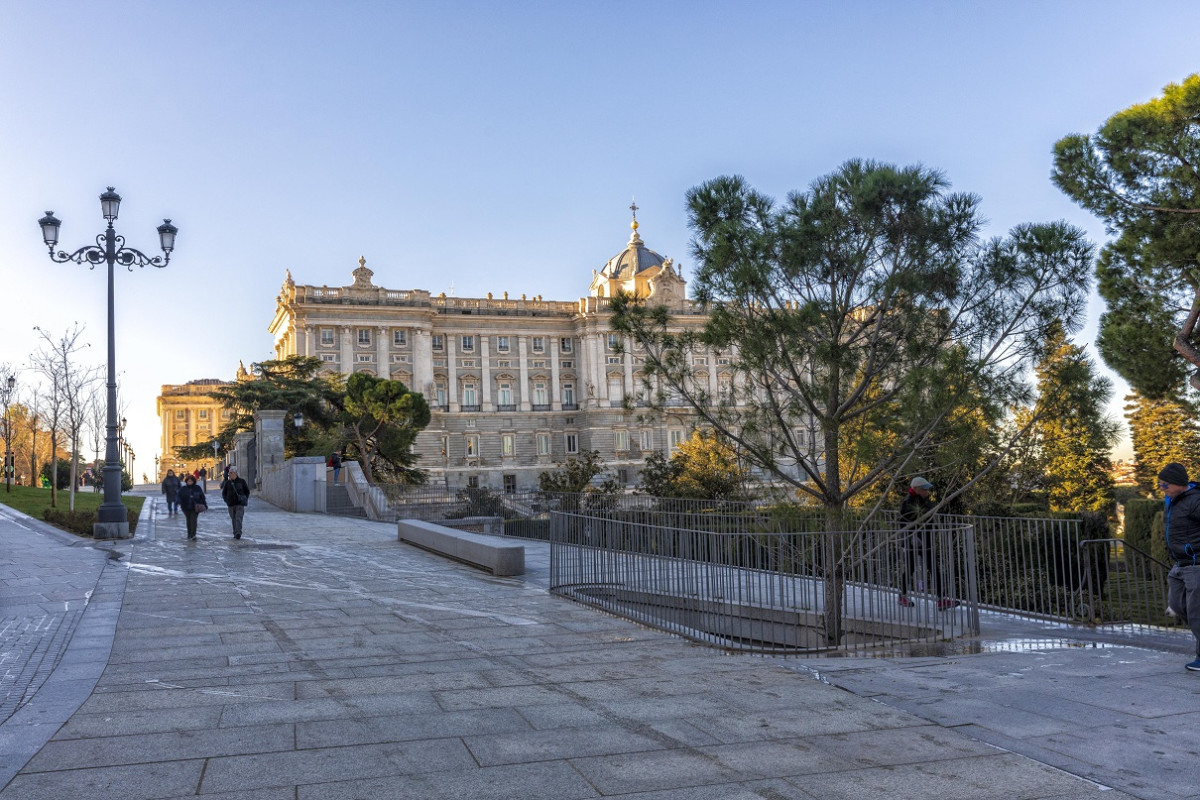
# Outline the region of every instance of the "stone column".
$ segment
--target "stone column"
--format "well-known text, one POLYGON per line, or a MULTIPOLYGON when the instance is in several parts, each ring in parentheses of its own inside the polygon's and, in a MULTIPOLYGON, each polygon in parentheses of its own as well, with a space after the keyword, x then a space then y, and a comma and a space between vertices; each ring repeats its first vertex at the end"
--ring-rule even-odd
POLYGON ((519 373, 520 411, 527 412, 531 410, 529 380, 527 338, 524 334, 517 337, 519 366, 519 373))
POLYGON ((709 366, 709 372, 708 389, 711 399, 715 402, 719 393, 719 386, 717 370, 717 357, 715 351, 711 348, 706 348, 706 353, 709 366))
POLYGON ((481 367, 481 407, 484 413, 493 412, 491 387, 489 345, 489 336, 479 335, 479 352, 481 367))
POLYGON ((624 379, 625 395, 631 403, 635 402, 637 392, 637 388, 634 383, 633 366, 633 356, 631 348, 627 348, 623 355, 624 379))
POLYGON ((432 400, 436 397, 433 385, 432 350, 431 345, 431 333, 426 330, 414 330, 412 331, 413 359, 413 380, 414 386, 409 388, 424 393, 427 400, 432 400))
POLYGON ((350 325, 342 325, 340 328, 341 333, 340 352, 340 370, 343 375, 348 375, 352 373, 354 368, 354 344, 352 340, 353 331, 350 325))
POLYGON ((390 343, 388 340, 389 328, 382 326, 377 326, 376 331, 376 344, 377 376, 383 378, 390 378, 391 368, 389 355, 390 347, 390 343))
POLYGON ((303 339, 303 355, 311 357, 315 355, 314 338, 314 329, 312 325, 305 325, 303 339))
POLYGON ((261 479, 263 472, 281 465, 284 459, 284 419, 286 412, 282 410, 261 410, 254 413, 254 419, 257 460, 255 467, 255 488, 261 488, 261 479))
POLYGON ((598 365, 599 379, 596 392, 597 405, 601 407, 609 407, 608 382, 608 374, 609 368, 608 361, 607 338, 606 334, 597 334, 597 347, 599 354, 597 361, 598 365))
POLYGON ((549 388, 549 395, 547 399, 552 409, 561 410, 560 367, 560 356, 559 341, 558 337, 552 337, 550 349, 551 357, 551 382, 549 388))
POLYGON ((447 386, 447 401, 450 412, 454 413, 460 411, 460 399, 458 394, 457 363, 455 341, 455 336, 448 333, 444 335, 448 385, 447 386))
POLYGON ((594 333, 590 333, 584 338, 582 350, 587 354, 586 372, 583 373, 585 385, 580 387, 581 393, 585 396, 581 398, 584 408, 595 408, 597 404, 598 392, 597 385, 600 380, 600 368, 597 337, 594 333))

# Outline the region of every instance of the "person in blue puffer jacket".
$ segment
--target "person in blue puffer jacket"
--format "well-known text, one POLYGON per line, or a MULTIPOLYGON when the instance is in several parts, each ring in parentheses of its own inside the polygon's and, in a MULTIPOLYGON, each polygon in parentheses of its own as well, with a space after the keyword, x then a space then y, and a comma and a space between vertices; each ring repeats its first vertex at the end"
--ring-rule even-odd
POLYGON ((1170 462, 1159 472, 1159 488, 1165 493, 1164 528, 1168 550, 1173 563, 1168 576, 1168 608, 1182 621, 1188 624, 1196 640, 1196 659, 1186 665, 1187 670, 1200 672, 1200 490, 1197 483, 1190 482, 1185 467, 1177 462, 1170 462))

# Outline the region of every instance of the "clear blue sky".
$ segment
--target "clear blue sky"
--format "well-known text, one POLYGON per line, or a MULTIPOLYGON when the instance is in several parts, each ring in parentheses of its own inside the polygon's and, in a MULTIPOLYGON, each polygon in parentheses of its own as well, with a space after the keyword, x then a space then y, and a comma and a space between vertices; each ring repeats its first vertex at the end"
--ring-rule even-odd
MULTIPOLYGON (((995 235, 1020 222, 1067 218, 1103 241, 1104 230, 1049 183, 1051 146, 1065 133, 1095 130, 1109 115, 1200 69, 1198 2, 503 2, 109 2, 0 0, 0 360, 22 365, 36 344, 33 325, 60 331, 75 320, 85 324, 98 362, 105 352, 104 274, 48 261, 35 221, 50 208, 63 220, 62 246, 82 247, 103 229, 96 197, 110 183, 125 197, 118 229, 133 247, 156 251, 155 225, 170 216, 181 230, 171 266, 118 274, 118 364, 139 472, 151 470, 160 430, 153 403, 161 385, 205 377, 231 378, 237 365, 272 355, 268 325, 285 268, 301 283, 344 285, 363 254, 380 285, 479 296, 489 291, 572 299, 585 295, 592 274, 627 241, 630 197, 636 196, 646 244, 691 269, 683 193, 708 178, 734 172, 779 198, 855 156, 941 168, 957 189, 978 193, 995 235)), ((1081 341, 1094 337, 1098 301, 1081 341)))

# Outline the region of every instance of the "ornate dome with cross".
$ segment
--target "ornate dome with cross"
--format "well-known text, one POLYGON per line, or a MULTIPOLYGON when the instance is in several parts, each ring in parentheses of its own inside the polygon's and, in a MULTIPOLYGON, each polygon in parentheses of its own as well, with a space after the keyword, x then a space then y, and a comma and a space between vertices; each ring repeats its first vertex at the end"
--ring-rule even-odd
POLYGON ((613 297, 620 291, 631 293, 637 297, 649 299, 659 304, 677 305, 685 299, 685 283, 679 275, 671 258, 666 258, 646 247, 638 232, 639 224, 636 218, 637 207, 635 203, 630 206, 633 216, 631 224, 632 233, 626 248, 609 260, 601 270, 594 273, 589 293, 597 297, 613 297))

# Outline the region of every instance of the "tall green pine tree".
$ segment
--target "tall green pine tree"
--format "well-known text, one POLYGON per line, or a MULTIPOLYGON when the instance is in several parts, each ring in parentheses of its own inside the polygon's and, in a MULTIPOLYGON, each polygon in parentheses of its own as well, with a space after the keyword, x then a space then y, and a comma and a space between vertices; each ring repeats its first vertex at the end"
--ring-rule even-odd
POLYGON ((1178 401, 1169 399, 1151 400, 1135 392, 1126 396, 1125 415, 1129 423, 1136 463, 1135 472, 1138 490, 1148 494, 1155 491, 1158 473, 1164 464, 1173 461, 1184 464, 1192 474, 1200 471, 1200 429, 1195 420, 1196 409, 1190 400, 1178 401))
POLYGON ((1108 511, 1113 501, 1111 450, 1118 437, 1118 423, 1104 414, 1111 392, 1111 382, 1097 375, 1095 367, 1082 348, 1071 343, 1061 329, 1051 333, 1046 344, 1045 355, 1037 367, 1039 395, 1035 410, 1038 417, 1035 428, 1051 511, 1108 511))

